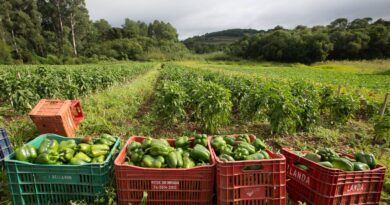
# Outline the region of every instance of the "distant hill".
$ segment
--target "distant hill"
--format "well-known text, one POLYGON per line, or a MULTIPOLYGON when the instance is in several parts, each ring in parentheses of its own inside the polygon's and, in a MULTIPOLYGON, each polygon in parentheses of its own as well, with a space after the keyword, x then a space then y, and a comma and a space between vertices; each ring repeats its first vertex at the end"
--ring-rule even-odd
POLYGON ((182 42, 187 46, 187 48, 196 53, 206 53, 218 51, 223 50, 226 46, 231 44, 239 40, 245 35, 253 35, 259 31, 252 29, 230 29, 216 32, 209 33, 199 36, 195 36, 187 39, 182 42))

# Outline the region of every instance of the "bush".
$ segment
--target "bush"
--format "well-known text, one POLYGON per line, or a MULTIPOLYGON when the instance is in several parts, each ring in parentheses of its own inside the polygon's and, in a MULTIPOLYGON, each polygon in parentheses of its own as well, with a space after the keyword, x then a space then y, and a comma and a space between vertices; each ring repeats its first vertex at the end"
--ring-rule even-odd
POLYGON ((320 104, 320 99, 319 92, 313 84, 302 82, 298 82, 291 85, 291 91, 294 98, 295 104, 303 110, 299 114, 301 122, 297 127, 297 131, 310 131, 317 122, 320 116, 319 110, 320 104))
POLYGON ((156 94, 155 109, 159 118, 160 118, 169 125, 174 124, 186 118, 185 105, 188 100, 188 96, 183 89, 178 83, 171 81, 161 81, 157 89, 156 94))
POLYGON ((249 121, 258 120, 263 120, 267 119, 268 106, 269 96, 270 87, 264 84, 260 84, 253 86, 245 93, 240 102, 239 109, 240 116, 242 119, 251 120, 249 121))
POLYGON ((378 120, 375 125, 374 127, 375 131, 375 138, 377 142, 384 143, 390 142, 390 116, 384 116, 383 118, 378 120))
POLYGON ((217 128, 223 125, 228 123, 230 120, 230 116, 232 108, 232 102, 230 101, 231 95, 230 91, 219 85, 212 82, 204 81, 199 81, 199 83, 195 85, 192 91, 191 102, 192 113, 195 121, 199 123, 204 127, 206 131, 211 132, 215 132, 217 128))
POLYGON ((268 119, 270 123, 272 133, 277 133, 279 134, 284 133, 286 134, 291 133, 295 133, 297 129, 303 125, 300 115, 304 111, 295 101, 294 97, 288 88, 281 87, 277 89, 274 88, 270 91, 269 102, 268 119))
POLYGON ((334 96, 331 100, 330 106, 331 116, 332 120, 338 123, 344 124, 345 123, 353 117, 355 112, 359 109, 359 103, 358 101, 354 99, 352 95, 342 95, 338 96, 334 96))

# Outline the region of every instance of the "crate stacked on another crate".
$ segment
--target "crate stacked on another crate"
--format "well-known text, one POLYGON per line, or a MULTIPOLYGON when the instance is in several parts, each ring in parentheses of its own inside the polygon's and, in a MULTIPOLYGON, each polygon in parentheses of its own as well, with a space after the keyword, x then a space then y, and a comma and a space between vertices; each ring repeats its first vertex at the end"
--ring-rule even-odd
POLYGON ((80 101, 76 100, 55 100, 43 99, 37 104, 29 114, 29 115, 37 127, 41 134, 51 133, 58 134, 63 136, 74 137, 77 129, 79 125, 84 118, 84 116, 81 108, 80 101))
POLYGON ((10 143, 10 141, 5 129, 1 128, 0 129, 0 168, 4 166, 4 158, 11 154, 13 151, 12 147, 10 143))

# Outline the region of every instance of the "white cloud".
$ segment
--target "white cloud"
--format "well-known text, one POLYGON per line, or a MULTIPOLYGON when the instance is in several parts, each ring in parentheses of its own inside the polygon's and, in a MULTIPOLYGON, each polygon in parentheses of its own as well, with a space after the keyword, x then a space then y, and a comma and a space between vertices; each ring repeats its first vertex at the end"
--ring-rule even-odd
POLYGON ((280 25, 287 28, 291 28, 297 25, 311 25, 326 24, 335 19, 341 17, 346 17, 350 19, 366 17, 381 18, 390 19, 390 0, 297 0, 293 1, 289 0, 181 0, 86 0, 91 19, 95 20, 103 18, 109 21, 113 26, 121 26, 126 18, 150 22, 156 19, 169 22, 177 28, 181 39, 195 35, 203 34, 209 32, 232 28, 244 28, 267 29, 280 25))

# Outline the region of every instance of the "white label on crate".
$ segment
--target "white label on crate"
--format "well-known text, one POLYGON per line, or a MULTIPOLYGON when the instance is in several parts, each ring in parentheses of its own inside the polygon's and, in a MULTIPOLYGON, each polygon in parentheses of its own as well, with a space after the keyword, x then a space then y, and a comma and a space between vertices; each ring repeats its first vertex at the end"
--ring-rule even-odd
POLYGON ((75 176, 64 175, 60 175, 48 174, 46 175, 40 175, 36 176, 36 180, 42 182, 60 182, 69 181, 78 180, 80 179, 73 177, 75 176))
POLYGON ((294 167, 295 166, 288 166, 288 173, 289 177, 291 177, 300 182, 304 184, 306 184, 310 186, 310 178, 308 174, 302 170, 294 167))
POLYGON ((151 181, 151 189, 154 190, 178 190, 180 182, 178 181, 151 181))
POLYGON ((365 192, 366 189, 367 191, 367 184, 365 183, 363 184, 346 184, 344 187, 344 193, 347 194, 356 194, 365 192))

